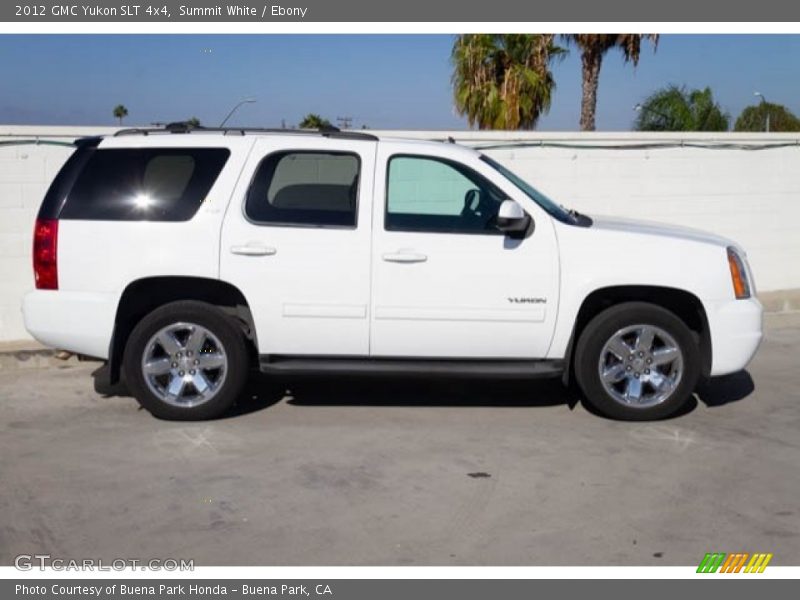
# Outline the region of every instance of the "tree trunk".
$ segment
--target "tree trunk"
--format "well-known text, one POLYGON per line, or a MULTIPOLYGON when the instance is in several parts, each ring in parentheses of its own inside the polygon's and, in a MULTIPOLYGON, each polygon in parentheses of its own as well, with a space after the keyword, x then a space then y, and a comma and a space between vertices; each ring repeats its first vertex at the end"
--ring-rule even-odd
POLYGON ((583 131, 595 131, 595 117, 597 101, 597 93, 599 81, 599 77, 602 61, 602 53, 597 53, 589 51, 582 52, 582 100, 580 122, 580 129, 583 131))

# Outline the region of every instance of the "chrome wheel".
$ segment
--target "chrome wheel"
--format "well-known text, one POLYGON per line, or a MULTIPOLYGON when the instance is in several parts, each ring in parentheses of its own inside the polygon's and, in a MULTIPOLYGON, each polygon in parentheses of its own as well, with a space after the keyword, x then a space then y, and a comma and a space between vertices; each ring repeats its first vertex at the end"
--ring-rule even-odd
POLYGON ((163 328, 150 338, 143 354, 141 366, 145 381, 148 387, 159 399, 173 406, 186 407, 194 407, 209 401, 217 394, 224 384, 228 369, 228 359, 223 345, 213 333, 204 327, 193 323, 179 322, 163 328))
POLYGON ((648 408, 665 402, 672 394, 680 382, 683 371, 683 354, 680 347, 672 336, 662 329, 652 325, 638 324, 621 329, 610 338, 602 348, 598 367, 601 382, 606 392, 617 402, 627 407, 638 408, 648 408))

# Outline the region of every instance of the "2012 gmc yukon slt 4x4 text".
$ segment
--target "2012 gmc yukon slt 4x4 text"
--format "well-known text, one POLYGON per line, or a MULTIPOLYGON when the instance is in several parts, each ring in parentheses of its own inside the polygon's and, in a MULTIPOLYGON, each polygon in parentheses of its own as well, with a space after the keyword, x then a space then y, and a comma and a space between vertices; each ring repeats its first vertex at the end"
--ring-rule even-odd
POLYGON ((108 361, 112 381, 122 377, 139 402, 158 418, 201 419, 219 416, 237 400, 252 368, 277 376, 324 372, 466 376, 491 378, 560 376, 579 385, 588 404, 605 416, 635 420, 661 418, 676 412, 690 398, 699 378, 740 371, 754 355, 762 335, 762 313, 744 251, 732 241, 689 229, 617 219, 585 216, 559 206, 492 158, 455 144, 401 140, 337 131, 289 132, 168 128, 124 131, 110 137, 82 139, 52 184, 37 216, 33 254, 37 289, 25 295, 23 309, 27 329, 43 344, 108 361))

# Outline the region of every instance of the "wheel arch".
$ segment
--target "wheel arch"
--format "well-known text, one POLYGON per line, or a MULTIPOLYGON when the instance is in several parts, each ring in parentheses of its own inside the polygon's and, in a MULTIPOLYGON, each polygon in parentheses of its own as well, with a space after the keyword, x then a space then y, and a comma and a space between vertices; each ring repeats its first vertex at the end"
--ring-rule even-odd
POLYGON ((566 350, 563 380, 566 385, 574 378, 574 367, 573 358, 576 343, 588 323, 598 314, 609 307, 625 302, 636 301, 645 302, 659 306, 671 312, 681 319, 696 336, 701 359, 701 375, 706 378, 710 373, 712 358, 711 336, 706 312, 701 300, 694 294, 684 289, 649 285, 622 285, 598 288, 585 297, 578 310, 566 350))
POLYGON ((178 276, 158 276, 139 279, 128 284, 121 296, 118 304, 109 351, 109 377, 112 384, 119 381, 124 350, 130 335, 137 323, 145 316, 157 308, 171 302, 183 300, 195 300, 208 303, 221 308, 241 325, 243 333, 249 342, 252 363, 257 364, 257 342, 255 328, 250 306, 242 292, 238 288, 227 282, 211 278, 178 276))

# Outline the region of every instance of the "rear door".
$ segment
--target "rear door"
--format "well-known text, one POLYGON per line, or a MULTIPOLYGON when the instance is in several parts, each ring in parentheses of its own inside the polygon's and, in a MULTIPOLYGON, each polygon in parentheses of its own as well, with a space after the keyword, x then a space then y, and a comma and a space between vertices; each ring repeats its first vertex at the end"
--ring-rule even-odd
POLYGON ((287 145, 286 138, 261 138, 255 143, 227 212, 223 228, 221 247, 221 278, 238 287, 250 303, 261 355, 365 355, 369 354, 370 227, 376 142, 299 135, 287 145))

